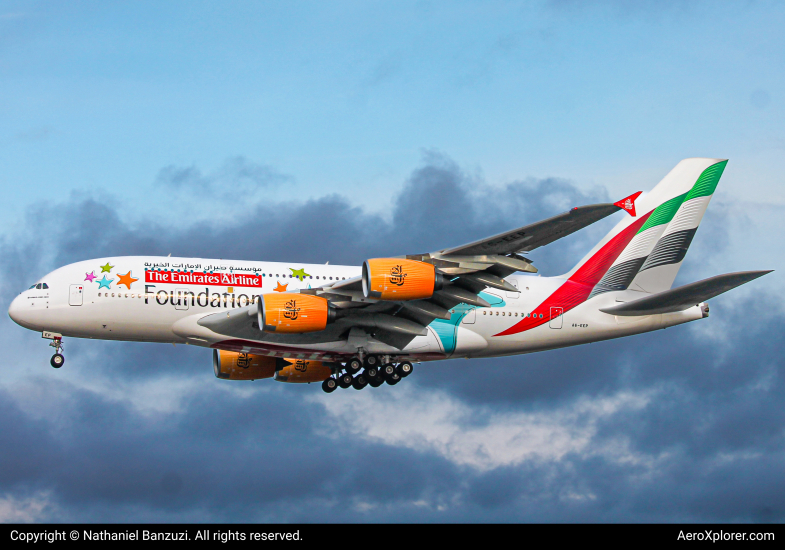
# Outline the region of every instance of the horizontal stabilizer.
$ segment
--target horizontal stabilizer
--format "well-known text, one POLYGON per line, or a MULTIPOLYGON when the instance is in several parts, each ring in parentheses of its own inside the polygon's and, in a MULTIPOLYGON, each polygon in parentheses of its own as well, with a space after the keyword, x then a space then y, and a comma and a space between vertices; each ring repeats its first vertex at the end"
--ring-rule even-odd
POLYGON ((676 312, 682 311, 771 272, 770 270, 750 271, 726 274, 713 277, 677 288, 665 291, 643 298, 611 307, 600 309, 600 311, 613 315, 624 316, 637 316, 676 312))

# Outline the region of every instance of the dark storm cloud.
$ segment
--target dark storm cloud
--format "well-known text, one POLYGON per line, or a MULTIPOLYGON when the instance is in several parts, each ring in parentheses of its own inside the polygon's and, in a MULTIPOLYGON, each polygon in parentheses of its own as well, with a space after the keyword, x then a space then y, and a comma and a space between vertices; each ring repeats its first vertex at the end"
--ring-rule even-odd
POLYGON ((271 167, 252 162, 242 156, 227 158, 220 168, 208 174, 203 174, 201 170, 194 166, 185 167, 173 165, 166 166, 159 171, 155 182, 157 186, 195 191, 213 191, 227 193, 242 191, 252 191, 268 185, 282 183, 292 180, 287 176, 281 174, 271 167))
MULTIPOLYGON (((525 356, 421 365, 407 383, 423 396, 442 394, 478 411, 548 413, 571 407, 580 400, 634 392, 651 396, 644 406, 599 418, 591 446, 554 460, 534 460, 482 470, 459 465, 432 449, 404 448, 368 438, 346 436, 318 400, 319 386, 290 386, 270 381, 235 386, 213 379, 209 351, 190 347, 69 340, 69 364, 54 377, 47 365, 31 363, 29 347, 43 344, 6 318, 4 372, 23 370, 22 381, 0 385, 0 448, 13 451, 0 453, 0 498, 50 491, 53 520, 240 521, 619 521, 782 521, 785 511, 782 482, 785 367, 780 353, 785 320, 779 298, 760 292, 756 301, 713 300, 711 323, 726 334, 716 342, 691 325, 620 340, 525 356), (144 384, 172 385, 172 379, 190 385, 162 393, 163 413, 134 403, 134 393, 150 391, 144 384), (621 441, 632 458, 623 461, 601 449, 619 447, 621 441), (744 319, 736 328, 727 319, 744 319)), ((235 224, 177 224, 164 220, 124 221, 110 199, 80 196, 30 216, 27 226, 0 241, 3 303, 52 268, 74 261, 111 255, 170 253, 207 257, 357 264, 368 257, 429 251, 466 242, 559 213, 572 206, 609 200, 603 189, 582 191, 563 179, 524 180, 493 189, 445 156, 430 151, 401 189, 387 222, 336 194, 305 202, 251 203, 235 224)), ((536 264, 552 275, 568 270, 602 235, 614 219, 531 254, 536 264)), ((711 237, 730 213, 722 208, 709 213, 686 261, 697 261, 723 251, 723 238, 711 237)), ((353 389, 331 395, 330 399, 353 399, 353 389)), ((381 426, 397 422, 396 416, 373 418, 381 426)), ((465 428, 483 424, 480 413, 465 428)), ((400 386, 375 390, 394 393, 400 386)))

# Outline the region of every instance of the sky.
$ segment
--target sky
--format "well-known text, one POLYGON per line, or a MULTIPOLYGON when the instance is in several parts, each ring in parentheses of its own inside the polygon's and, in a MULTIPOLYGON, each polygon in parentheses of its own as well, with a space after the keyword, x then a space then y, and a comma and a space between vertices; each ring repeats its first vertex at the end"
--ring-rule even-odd
MULTIPOLYGON (((733 271, 775 268, 771 275, 710 301, 709 319, 630 338, 517 357, 422 364, 401 385, 323 393, 319 386, 214 379, 210 351, 190 346, 65 340, 66 367, 51 369, 47 341, 4 318, 0 323, 0 521, 557 522, 782 522, 785 518, 785 363, 781 349, 785 322, 783 179, 785 71, 785 6, 775 2, 280 2, 0 2, 0 12, 0 307, 52 269, 71 262, 111 255, 149 254, 356 265, 371 257, 438 250, 548 217, 574 206, 611 201, 654 186, 681 159, 694 156, 731 159, 675 284, 733 271)), ((624 213, 530 254, 544 276, 565 273, 624 213)))

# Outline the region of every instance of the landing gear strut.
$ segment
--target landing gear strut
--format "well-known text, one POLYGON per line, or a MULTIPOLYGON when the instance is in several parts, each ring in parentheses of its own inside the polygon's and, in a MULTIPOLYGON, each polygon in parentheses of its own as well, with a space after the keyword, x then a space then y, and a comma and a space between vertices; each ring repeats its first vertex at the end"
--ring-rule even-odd
POLYGON ((50 360, 51 367, 58 369, 63 366, 65 359, 61 352, 64 348, 61 338, 54 338, 52 342, 48 345, 55 348, 55 353, 50 360))

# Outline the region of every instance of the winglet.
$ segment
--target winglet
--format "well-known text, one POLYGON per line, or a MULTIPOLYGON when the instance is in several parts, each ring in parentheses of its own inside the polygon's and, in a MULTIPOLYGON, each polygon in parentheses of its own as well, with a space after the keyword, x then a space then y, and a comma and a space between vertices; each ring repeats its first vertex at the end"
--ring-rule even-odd
POLYGON ((631 216, 636 217, 635 201, 642 192, 639 191, 619 201, 614 203, 614 205, 622 209, 627 211, 631 216))

